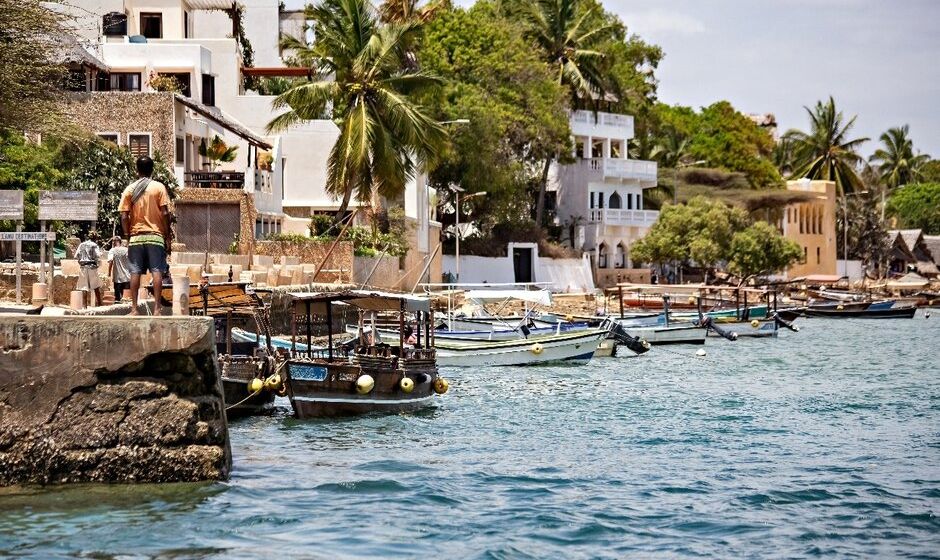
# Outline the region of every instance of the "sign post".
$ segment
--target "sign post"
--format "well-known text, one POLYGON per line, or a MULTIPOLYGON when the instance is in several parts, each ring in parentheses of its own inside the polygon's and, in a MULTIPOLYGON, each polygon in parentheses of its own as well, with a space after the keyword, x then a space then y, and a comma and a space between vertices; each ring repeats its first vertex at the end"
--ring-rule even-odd
MULTIPOLYGON (((0 220, 13 220, 17 222, 16 230, 18 233, 22 231, 22 223, 24 215, 23 191, 19 190, 4 190, 0 192, 0 220)), ((15 264, 16 284, 16 299, 18 305, 22 300, 21 292, 22 284, 22 242, 18 238, 15 242, 16 266, 15 264)))
MULTIPOLYGON (((98 209, 98 196, 96 191, 39 191, 39 209, 38 216, 41 226, 41 232, 45 233, 45 222, 54 220, 69 221, 96 221, 98 209)), ((41 246, 40 269, 41 273, 40 282, 46 283, 45 266, 45 240, 41 246)), ((49 246, 49 258, 50 268, 48 281, 51 282, 54 275, 54 260, 53 247, 49 246)), ((54 237, 55 233, 49 232, 54 237)))

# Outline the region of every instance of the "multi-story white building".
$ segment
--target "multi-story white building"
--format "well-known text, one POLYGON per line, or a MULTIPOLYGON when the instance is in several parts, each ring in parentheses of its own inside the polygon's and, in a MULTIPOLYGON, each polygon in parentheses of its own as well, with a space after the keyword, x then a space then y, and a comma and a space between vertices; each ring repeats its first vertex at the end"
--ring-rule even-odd
POLYGON ((655 162, 629 159, 627 147, 634 134, 634 118, 627 115, 579 110, 572 113, 570 123, 573 138, 575 163, 555 166, 550 188, 556 190, 556 219, 559 224, 567 227, 571 235, 571 246, 592 254, 597 286, 602 287, 612 285, 619 278, 625 281, 633 264, 630 254, 631 245, 646 234, 649 228, 658 218, 658 211, 644 209, 643 191, 657 185, 657 166, 655 162))
MULTIPOLYGON (((157 152, 174 165, 180 184, 189 189, 219 190, 221 186, 243 191, 250 200, 248 213, 254 221, 246 226, 245 202, 225 196, 224 205, 241 204, 241 224, 233 226, 232 211, 191 192, 182 197, 184 218, 189 204, 192 217, 205 227, 208 250, 219 251, 237 234, 254 238, 284 231, 306 233, 312 213, 336 211, 338 204, 324 189, 328 155, 339 133, 331 120, 313 120, 276 135, 267 134, 265 128, 278 113, 272 107, 273 96, 264 96, 245 89, 245 76, 306 76, 304 69, 285 68, 278 45, 281 33, 303 33, 303 12, 285 12, 276 0, 75 0, 72 10, 79 42, 101 62, 80 66, 87 76, 83 83, 90 99, 76 106, 76 120, 102 136, 128 147, 136 154, 157 152), (240 147, 237 160, 212 170, 207 160, 199 154, 199 144, 217 134, 240 147), (153 78, 172 75, 183 88, 175 98, 171 109, 155 100, 153 78), (253 68, 245 68, 244 46, 234 36, 239 24, 253 51, 253 68), (135 102, 138 106, 139 122, 119 122, 133 118, 135 102)), ((430 220, 428 191, 421 176, 408 185, 402 205, 413 226, 416 250, 426 259, 436 249, 440 225, 430 220)), ((202 241, 195 234, 191 242, 201 247, 202 241)))

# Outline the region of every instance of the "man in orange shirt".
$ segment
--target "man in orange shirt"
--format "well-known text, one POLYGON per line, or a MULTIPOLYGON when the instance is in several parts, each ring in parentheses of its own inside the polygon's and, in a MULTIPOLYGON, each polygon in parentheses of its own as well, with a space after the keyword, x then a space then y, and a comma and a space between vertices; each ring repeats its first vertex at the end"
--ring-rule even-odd
POLYGON ((168 193, 164 184, 151 179, 154 164, 151 158, 144 156, 137 159, 136 164, 139 179, 124 189, 119 208, 124 235, 129 238, 128 257, 131 275, 130 286, 132 301, 132 309, 130 315, 138 315, 138 296, 141 275, 146 271, 151 272, 155 297, 154 314, 159 316, 161 312, 161 298, 163 275, 168 273, 167 257, 172 242, 170 226, 171 218, 168 193))

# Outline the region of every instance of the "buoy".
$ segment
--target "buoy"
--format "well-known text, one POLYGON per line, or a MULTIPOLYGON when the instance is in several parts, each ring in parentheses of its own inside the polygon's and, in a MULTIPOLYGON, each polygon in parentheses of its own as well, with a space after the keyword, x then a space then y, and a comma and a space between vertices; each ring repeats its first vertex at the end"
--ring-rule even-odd
POLYGON ((400 381, 399 385, 402 391, 406 393, 411 393, 414 388, 414 382, 411 378, 407 377, 403 377, 400 381))
POLYGON ((356 389, 357 393, 362 394, 366 394, 372 391, 375 383, 372 375, 364 374, 359 377, 356 382, 356 389))
POLYGON ((695 297, 693 296, 689 296, 688 300, 687 300, 689 305, 694 305, 696 301, 695 297))
POLYGON ((438 394, 443 394, 447 392, 449 388, 449 383, 444 378, 438 377, 435 381, 433 386, 434 390, 438 394))
POLYGON ((925 319, 929 319, 930 317, 930 313, 931 312, 927 311, 925 313, 925 319))
POLYGON ((698 349, 696 352, 696 356, 701 357, 705 357, 706 355, 706 351, 703 349, 698 349))
POLYGON ((573 322, 574 319, 573 315, 569 314, 567 316, 566 314, 565 320, 568 322, 573 322))
POLYGON ((531 352, 536 355, 540 355, 543 351, 543 346, 539 343, 534 343, 530 349, 531 352))
POLYGON ((258 392, 262 390, 264 386, 264 382, 259 378, 255 378, 250 381, 248 386, 249 392, 254 393, 258 392))
POLYGON ((651 344, 646 340, 645 339, 641 339, 641 342, 644 348, 648 349, 647 350, 651 348, 651 344))
POLYGON ((836 308, 838 310, 843 310, 844 308, 844 306, 842 304, 838 304, 836 308))
POLYGON ((753 328, 757 328, 760 326, 760 322, 756 319, 752 319, 754 320, 751 320, 750 324, 753 328))
POLYGON ((281 385, 281 379, 280 375, 275 373, 264 381, 264 388, 270 391, 276 391, 281 385))

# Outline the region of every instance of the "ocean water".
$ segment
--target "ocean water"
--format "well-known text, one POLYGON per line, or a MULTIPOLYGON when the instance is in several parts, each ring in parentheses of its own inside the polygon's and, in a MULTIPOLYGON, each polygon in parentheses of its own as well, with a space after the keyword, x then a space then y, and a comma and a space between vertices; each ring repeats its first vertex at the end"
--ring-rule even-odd
POLYGON ((291 419, 287 400, 277 415, 232 422, 234 473, 228 483, 0 489, 0 557, 80 558, 620 558, 729 557, 939 558, 940 549, 940 312, 926 321, 921 311, 914 320, 802 320, 800 333, 783 332, 777 340, 707 340, 705 358, 694 357, 696 346, 655 348, 645 356, 594 360, 590 366, 445 371, 453 389, 431 408, 415 414, 318 421, 291 419))

